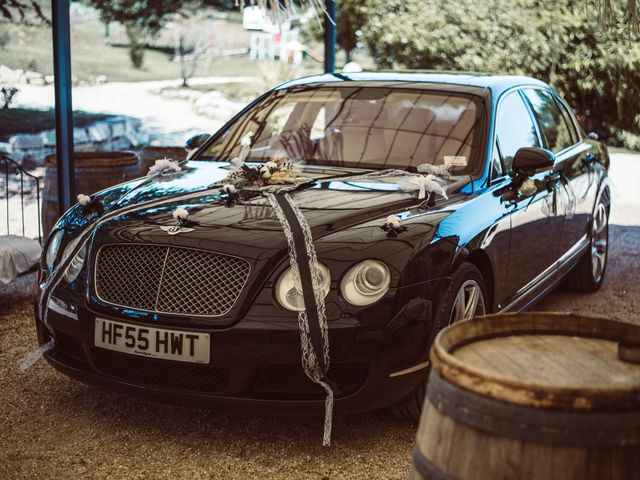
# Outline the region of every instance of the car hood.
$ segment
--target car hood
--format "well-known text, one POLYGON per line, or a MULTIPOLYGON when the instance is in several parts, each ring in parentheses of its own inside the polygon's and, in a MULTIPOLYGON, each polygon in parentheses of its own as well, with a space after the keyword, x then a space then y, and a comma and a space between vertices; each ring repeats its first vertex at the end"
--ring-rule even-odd
MULTIPOLYGON (((230 205, 227 201, 227 194, 210 185, 220 183, 229 173, 228 164, 190 161, 179 174, 167 177, 157 177, 134 188, 117 202, 116 208, 140 206, 101 225, 97 236, 108 236, 113 241, 167 243, 224 251, 232 247, 236 250, 243 246, 247 249, 279 249, 287 247, 282 228, 266 198, 257 192, 243 193, 238 201, 230 205), (177 225, 172 213, 179 207, 189 210, 190 230, 170 236, 166 228, 177 225), (145 203, 153 202, 152 206, 144 207, 145 203)), ((395 183, 360 170, 333 168, 303 168, 303 174, 310 178, 310 183, 290 194, 303 213, 316 239, 355 225, 377 221, 380 227, 386 216, 419 203, 415 195, 401 191, 395 183), (343 181, 340 177, 358 175, 357 180, 343 181)))
MULTIPOLYGON (((282 314, 274 304, 270 290, 275 280, 288 265, 287 241, 281 225, 265 196, 257 192, 242 191, 238 202, 229 205, 226 196, 217 185, 229 174, 228 164, 189 162, 179 174, 168 177, 132 181, 130 185, 114 187, 125 193, 113 203, 102 202, 111 219, 101 222, 94 232, 90 248, 90 263, 95 270, 102 248, 115 244, 161 245, 205 251, 246 259, 252 267, 246 285, 229 315, 207 321, 221 327, 230 325, 242 318, 253 305, 263 305, 274 317, 282 314), (167 230, 178 225, 172 214, 178 207, 189 210, 187 230, 172 234, 167 230)), ((336 283, 357 261, 371 258, 385 260, 392 273, 392 285, 398 284, 405 265, 429 244, 441 220, 449 214, 438 199, 429 209, 420 208, 416 195, 399 190, 395 180, 348 169, 324 168, 308 169, 301 172, 310 178, 310 182, 289 193, 302 212, 311 229, 318 258, 329 268, 336 283), (387 215, 392 213, 401 215, 408 228, 396 236, 382 229, 387 215)), ((105 304, 90 293, 92 307, 110 312, 113 307, 105 304)), ((97 196, 97 200, 113 198, 115 194, 107 190, 97 196)), ((334 306, 340 301, 336 298, 326 300, 334 306)), ((342 303, 341 310, 357 308, 342 303)), ((449 206, 457 202, 456 198, 450 198, 449 206)))

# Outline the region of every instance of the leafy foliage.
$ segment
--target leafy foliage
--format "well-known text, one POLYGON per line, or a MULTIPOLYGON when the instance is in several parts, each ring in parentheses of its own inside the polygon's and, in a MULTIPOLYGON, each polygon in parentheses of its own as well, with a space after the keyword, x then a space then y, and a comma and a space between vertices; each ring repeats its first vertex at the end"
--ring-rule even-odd
POLYGON ((31 19, 34 18, 47 24, 51 23, 49 20, 44 14, 37 0, 0 0, 0 15, 10 21, 14 22, 31 23, 31 19))
MULTIPOLYGON (((598 129, 602 123, 613 134, 613 129, 640 133, 640 116, 637 109, 640 104, 640 43, 629 29, 625 5, 610 5, 605 29, 596 9, 588 1, 572 0, 461 0, 454 2, 447 0, 377 0, 365 30, 365 40, 378 66, 384 68, 402 66, 413 69, 464 70, 529 75, 548 82, 566 97, 588 124, 587 129, 598 129)), ((630 136, 618 133, 611 140, 622 142, 630 136)))
POLYGON ((163 26, 169 14, 179 12, 184 3, 173 0, 88 0, 90 4, 97 8, 101 13, 101 18, 106 22, 120 22, 124 27, 130 42, 129 54, 134 68, 141 68, 144 60, 144 49, 151 38, 155 36, 163 26))
POLYGON ((3 102, 2 100, 3 105, 2 109, 8 109, 13 101, 14 98, 18 92, 18 88, 11 86, 5 86, 0 89, 0 93, 3 98, 3 102))

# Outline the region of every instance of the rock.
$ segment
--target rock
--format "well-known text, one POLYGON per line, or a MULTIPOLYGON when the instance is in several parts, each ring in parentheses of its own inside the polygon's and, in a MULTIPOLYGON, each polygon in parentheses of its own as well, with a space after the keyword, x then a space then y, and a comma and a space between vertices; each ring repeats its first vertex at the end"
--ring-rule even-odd
POLYGON ((91 141, 100 143, 105 142, 109 140, 111 136, 111 130, 109 124, 106 122, 96 122, 89 125, 87 128, 88 135, 91 141))
POLYGON ((24 164, 33 165, 39 165, 43 162, 46 152, 42 137, 38 134, 20 134, 12 136, 9 140, 9 144, 11 145, 11 155, 14 160, 19 161, 24 164))
POLYGON ((111 136, 112 140, 115 139, 121 138, 125 136, 127 131, 126 123, 126 119, 123 117, 115 117, 117 118, 108 119, 107 122, 109 124, 111 131, 111 136))
POLYGON ((22 77, 23 71, 21 70, 13 70, 8 67, 4 65, 0 65, 0 83, 16 83, 20 82, 22 77))
POLYGON ((45 80, 44 75, 38 72, 28 71, 24 72, 24 77, 26 81, 26 83, 33 85, 41 86, 45 85, 45 80))

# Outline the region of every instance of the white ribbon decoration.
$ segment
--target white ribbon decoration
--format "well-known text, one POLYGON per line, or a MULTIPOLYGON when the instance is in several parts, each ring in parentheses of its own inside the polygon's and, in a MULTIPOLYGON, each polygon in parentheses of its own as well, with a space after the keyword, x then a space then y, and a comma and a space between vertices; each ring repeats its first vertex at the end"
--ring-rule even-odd
POLYGON ((426 198, 427 194, 433 192, 439 194, 446 199, 448 199, 444 186, 447 184, 442 180, 434 175, 428 174, 430 175, 416 175, 407 180, 403 180, 399 182, 402 189, 406 191, 418 191, 418 199, 422 200, 422 199, 426 198))
POLYGON ((241 148, 239 155, 231 160, 231 163, 236 166, 240 166, 244 163, 250 152, 254 134, 255 133, 250 131, 242 137, 240 142, 241 148))
POLYGON ((388 226, 394 229, 397 229, 401 227, 401 218, 396 215, 390 215, 386 218, 386 222, 388 226))
POLYGON ((78 194, 77 197, 78 203, 83 207, 85 207, 89 205, 91 201, 91 200, 90 196, 82 194, 78 194))
POLYGON ((173 215, 172 213, 174 219, 179 221, 188 219, 189 215, 189 213, 186 209, 182 208, 177 208, 173 211, 173 215))
POLYGON ((177 164, 179 163, 171 159, 166 157, 161 159, 156 160, 154 164, 149 168, 148 175, 149 177, 170 175, 171 174, 181 172, 181 167, 177 164))

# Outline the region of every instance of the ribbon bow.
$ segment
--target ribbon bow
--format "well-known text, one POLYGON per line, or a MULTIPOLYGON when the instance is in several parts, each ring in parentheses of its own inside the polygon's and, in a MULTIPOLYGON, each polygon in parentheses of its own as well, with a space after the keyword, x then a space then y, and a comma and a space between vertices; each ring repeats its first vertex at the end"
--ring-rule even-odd
POLYGON ((436 192, 448 200, 448 197, 444 188, 445 183, 440 179, 434 175, 428 174, 430 175, 417 175, 412 177, 409 181, 409 185, 406 185, 405 189, 410 190, 418 190, 418 199, 424 199, 427 195, 427 193, 436 192))

